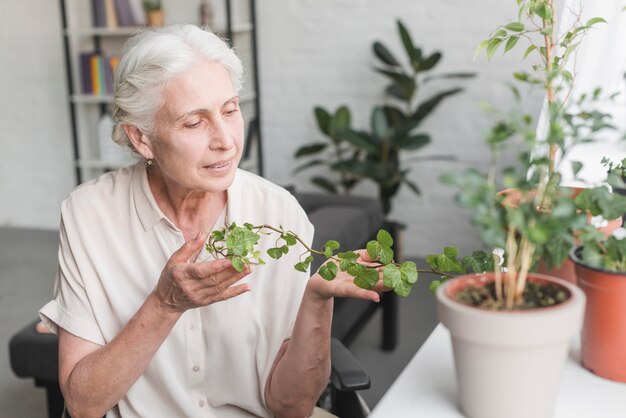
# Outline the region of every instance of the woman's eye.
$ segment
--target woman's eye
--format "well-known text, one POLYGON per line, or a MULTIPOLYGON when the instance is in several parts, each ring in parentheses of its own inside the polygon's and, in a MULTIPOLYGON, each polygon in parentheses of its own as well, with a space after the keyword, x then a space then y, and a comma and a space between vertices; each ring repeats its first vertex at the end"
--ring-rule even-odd
POLYGON ((229 116, 232 115, 238 111, 240 109, 237 107, 232 107, 234 108, 230 108, 225 111, 225 114, 229 116))
POLYGON ((201 122, 202 121, 197 121, 199 122, 185 124, 185 127, 188 128, 196 128, 200 126, 201 122))

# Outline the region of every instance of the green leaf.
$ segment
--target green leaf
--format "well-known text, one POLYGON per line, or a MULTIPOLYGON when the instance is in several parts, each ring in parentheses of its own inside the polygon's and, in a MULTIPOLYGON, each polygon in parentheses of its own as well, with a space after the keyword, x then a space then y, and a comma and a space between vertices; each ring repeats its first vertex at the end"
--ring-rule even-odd
POLYGON ((398 27, 398 31, 400 35, 403 45, 408 57, 411 64, 415 71, 419 71, 421 58, 418 53, 416 49, 412 40, 409 32, 402 22, 399 19, 397 22, 398 27))
POLYGON ((381 248, 378 255, 378 260, 383 264, 388 264, 392 262, 393 260, 394 253, 392 249, 388 247, 381 247, 381 248))
POLYGON ((489 40, 485 40, 479 43, 479 45, 475 48, 473 59, 475 60, 476 58, 480 53, 488 44, 489 40))
POLYGON ((338 271, 338 268, 336 264, 332 262, 329 262, 321 266, 318 272, 321 277, 329 281, 334 279, 335 278, 338 271))
POLYGON ((512 49, 516 44, 519 40, 519 37, 517 36, 511 36, 508 40, 505 46, 504 53, 505 53, 512 49))
POLYGON ((365 271, 355 277, 354 283, 358 286, 365 289, 370 289, 378 282, 379 278, 379 272, 375 269, 365 269, 365 271))
POLYGON ((311 182, 317 186, 331 193, 336 194, 337 192, 337 188, 335 184, 333 182, 326 178, 318 176, 311 178, 311 182))
POLYGON ((413 136, 407 136, 396 138, 394 141, 398 148, 409 150, 415 150, 420 148, 430 143, 430 136, 426 134, 418 134, 413 136))
POLYGON ((241 256, 235 256, 231 258, 231 262, 236 271, 241 272, 243 271, 244 267, 246 264, 241 256))
POLYGON ((587 21, 588 22, 584 25, 588 27, 601 22, 603 23, 607 23, 608 22, 604 19, 599 17, 595 17, 587 21))
POLYGON ((576 177, 580 171, 583 167, 583 165, 581 162, 577 161, 572 161, 571 163, 574 176, 576 177))
POLYGON ((337 255, 340 260, 340 269, 343 271, 348 271, 352 266, 356 265, 356 263, 360 255, 352 251, 348 251, 344 253, 340 253, 337 255))
POLYGON ((505 28, 510 31, 517 32, 522 32, 525 28, 524 24, 520 22, 512 22, 512 23, 505 25, 505 28))
POLYGON ((402 279, 400 269, 396 266, 392 264, 388 264, 382 269, 384 277, 384 286, 394 289, 399 283, 402 279))
POLYGON ((390 233, 384 229, 380 229, 377 233, 376 240, 383 246, 390 247, 392 246, 394 242, 392 237, 390 233))
POLYGON ((330 123, 331 117, 329 113, 325 109, 321 107, 315 107, 314 111, 318 126, 321 132, 330 137, 330 123))
POLYGON ((333 240, 330 240, 326 242, 326 243, 323 251, 326 258, 327 257, 328 258, 333 256, 333 250, 337 249, 341 246, 340 245, 337 241, 333 240))
POLYGON ((467 271, 471 270, 475 273, 481 273, 490 271, 494 271, 495 267, 493 257, 489 255, 483 251, 474 251, 471 256, 467 256, 463 258, 463 266, 467 271))
POLYGON ((544 3, 538 5, 534 10, 535 13, 543 19, 549 21, 553 20, 552 19, 552 9, 548 4, 544 3))
POLYGON ((415 183, 410 180, 406 178, 404 178, 403 181, 416 195, 421 195, 421 192, 419 188, 415 183))
POLYGON ((366 244, 366 249, 370 260, 376 260, 378 257, 379 252, 381 247, 379 242, 374 240, 370 241, 366 244))
POLYGON ((394 292, 399 296, 403 297, 407 297, 410 295, 412 288, 410 284, 406 282, 402 281, 400 281, 400 283, 394 288, 394 292))
POLYGON ((384 63, 390 66, 399 66, 398 62, 395 58, 388 50, 384 45, 377 41, 373 45, 373 51, 376 56, 384 63))
POLYGON ((327 147, 327 143, 317 143, 310 145, 304 146, 300 148, 296 151, 295 156, 297 158, 309 155, 316 154, 322 151, 327 147))
POLYGON ((489 40, 487 47, 487 55, 490 60, 497 50, 498 47, 503 40, 504 39, 498 38, 493 38, 489 40))
POLYGON ((389 128, 384 110, 380 107, 375 107, 372 112, 371 117, 371 123, 372 131, 376 137, 382 139, 386 137, 388 133, 389 128))
POLYGON ((220 230, 213 230, 211 234, 213 239, 216 241, 223 241, 225 236, 224 231, 220 230))
POLYGON ((534 45, 530 45, 526 50, 524 54, 522 59, 524 59, 534 50, 538 48, 534 45))
POLYGON ((400 266, 400 271, 402 280, 407 282, 413 284, 417 282, 418 276, 417 267, 415 263, 410 261, 405 261, 400 266))
POLYGON ((445 277, 441 277, 440 279, 436 279, 430 282, 429 285, 429 289, 430 289, 432 293, 436 293, 438 288, 445 282, 447 278, 445 277))
POLYGON ((363 150, 374 154, 378 153, 378 149, 375 142, 369 134, 365 132, 356 131, 348 129, 340 132, 339 135, 340 137, 356 147, 363 150))
POLYGON ((357 276, 365 274, 366 270, 365 266, 361 264, 354 264, 354 265, 347 269, 348 274, 357 277, 357 276))
POLYGON ((410 119, 411 119, 418 123, 431 113, 440 103, 445 98, 459 93, 464 90, 461 88, 454 88, 436 94, 427 100, 421 103, 417 108, 415 112, 410 119))
POLYGON ((438 52, 434 53, 424 60, 420 66, 420 71, 426 71, 431 69, 435 67, 441 59, 442 58, 442 54, 438 52))
POLYGON ((267 251, 268 254, 271 258, 275 259, 279 259, 282 257, 283 253, 281 249, 279 248, 269 248, 267 251))
POLYGON ((336 132, 340 130, 346 129, 350 127, 351 123, 351 116, 349 108, 346 106, 341 106, 336 112, 331 121, 333 130, 336 132))

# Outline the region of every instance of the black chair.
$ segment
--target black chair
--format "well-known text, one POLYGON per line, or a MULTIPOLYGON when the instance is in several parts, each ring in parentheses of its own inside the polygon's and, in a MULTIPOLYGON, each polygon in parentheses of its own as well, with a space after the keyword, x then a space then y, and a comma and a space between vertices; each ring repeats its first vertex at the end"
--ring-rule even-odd
MULTIPOLYGON (((349 196, 327 195, 316 193, 298 193, 290 187, 292 193, 303 207, 315 229, 313 248, 320 250, 329 239, 337 240, 341 245, 342 251, 364 248, 369 240, 374 239, 379 229, 384 228, 392 234, 394 241, 398 243, 398 225, 384 222, 379 200, 373 198, 349 196)), ((379 308, 382 312, 382 325, 381 348, 385 350, 393 350, 397 343, 397 296, 392 292, 386 292, 379 303, 375 303, 361 300, 337 298, 335 302, 332 329, 332 335, 340 340, 347 346, 351 344, 379 308)), ((315 255, 311 268, 312 273, 316 271, 325 259, 315 255)))
MULTIPOLYGON (((10 361, 13 372, 19 377, 26 378, 34 378, 35 385, 46 390, 48 418, 60 418, 63 412, 64 402, 58 380, 58 337, 54 334, 36 332, 37 321, 33 321, 12 337, 9 344, 10 361)), ((331 342, 331 360, 332 364, 331 381, 329 387, 320 401, 320 406, 342 418, 362 418, 366 416, 366 412, 362 407, 356 391, 370 388, 370 380, 368 374, 362 366, 338 339, 333 338, 331 342)))

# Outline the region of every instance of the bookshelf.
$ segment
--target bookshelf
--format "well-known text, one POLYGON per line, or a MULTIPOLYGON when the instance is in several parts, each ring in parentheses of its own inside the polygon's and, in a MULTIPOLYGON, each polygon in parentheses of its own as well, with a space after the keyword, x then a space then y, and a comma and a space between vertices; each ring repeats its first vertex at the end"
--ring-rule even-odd
MULTIPOLYGON (((67 95, 70 111, 76 181, 78 184, 96 177, 105 172, 131 164, 135 161, 129 152, 118 146, 108 136, 108 143, 106 136, 110 125, 103 121, 103 115, 108 112, 114 98, 103 83, 100 91, 91 89, 92 82, 84 77, 86 62, 81 62, 81 55, 92 53, 106 57, 118 56, 121 52, 125 41, 144 25, 108 27, 96 24, 93 7, 97 0, 60 0, 68 91, 67 95)), ((244 65, 244 85, 241 94, 240 104, 246 127, 246 141, 240 166, 263 176, 261 137, 259 128, 260 112, 258 79, 255 0, 210 0, 213 10, 213 31, 223 38, 228 39, 235 48, 244 65)), ((199 0, 162 0, 166 24, 185 23, 199 24, 199 0)), ((120 0, 111 0, 112 5, 120 0)))

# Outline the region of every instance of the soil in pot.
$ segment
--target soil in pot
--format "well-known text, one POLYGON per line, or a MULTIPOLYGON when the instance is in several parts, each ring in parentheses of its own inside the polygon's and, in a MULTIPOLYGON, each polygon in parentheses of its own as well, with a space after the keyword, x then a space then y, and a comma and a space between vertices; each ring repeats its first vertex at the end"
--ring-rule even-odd
MULTIPOLYGON (((527 282, 524 291, 524 302, 516 308, 522 310, 553 306, 564 302, 570 297, 570 293, 563 287, 553 283, 533 282, 527 282)), ((494 310, 503 309, 497 305, 496 288, 494 281, 480 287, 470 286, 463 289, 455 294, 455 299, 460 302, 468 305, 484 309, 494 310)))

